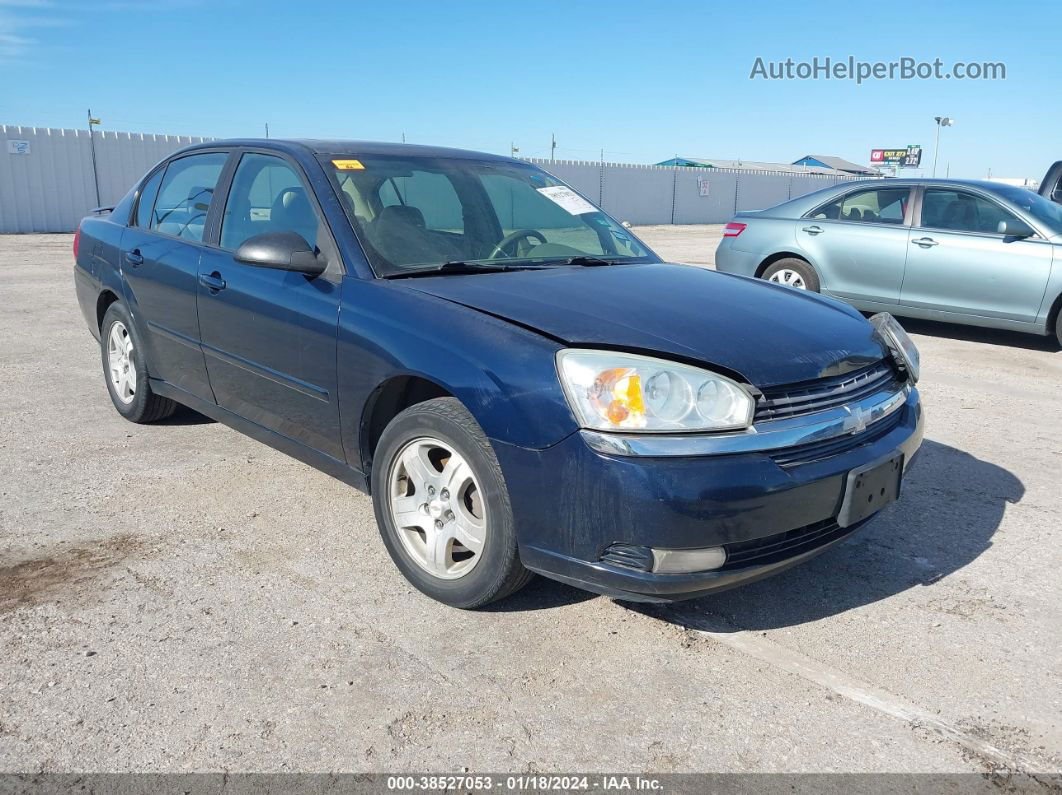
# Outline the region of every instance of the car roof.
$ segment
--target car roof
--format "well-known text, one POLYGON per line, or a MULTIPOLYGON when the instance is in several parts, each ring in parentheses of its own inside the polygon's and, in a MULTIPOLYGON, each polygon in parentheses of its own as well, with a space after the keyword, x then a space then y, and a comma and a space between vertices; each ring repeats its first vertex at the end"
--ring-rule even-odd
POLYGON ((1007 184, 983 180, 941 178, 901 178, 853 180, 835 184, 830 188, 845 189, 851 187, 886 186, 903 187, 913 185, 928 186, 961 187, 968 187, 991 191, 997 191, 1014 186, 1007 184))
POLYGON ((395 155, 412 157, 459 158, 482 160, 513 161, 512 158, 493 154, 453 148, 412 144, 350 140, 251 138, 213 140, 181 149, 181 153, 204 149, 244 146, 291 152, 299 150, 317 155, 395 155))

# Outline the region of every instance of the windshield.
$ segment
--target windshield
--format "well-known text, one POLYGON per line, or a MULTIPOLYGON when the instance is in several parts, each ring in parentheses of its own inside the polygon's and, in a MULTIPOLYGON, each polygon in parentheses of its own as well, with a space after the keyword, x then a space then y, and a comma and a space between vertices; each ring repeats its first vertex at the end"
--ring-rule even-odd
POLYGON ((353 154, 324 156, 322 163, 333 175, 351 221, 377 276, 389 276, 440 268, 447 263, 507 267, 541 267, 587 257, 610 262, 660 261, 630 232, 558 180, 530 164, 506 161, 353 154))
POLYGON ((1023 188, 1005 186, 994 189, 998 194, 1048 226, 1053 233, 1062 233, 1062 206, 1046 199, 1040 195, 1023 188))

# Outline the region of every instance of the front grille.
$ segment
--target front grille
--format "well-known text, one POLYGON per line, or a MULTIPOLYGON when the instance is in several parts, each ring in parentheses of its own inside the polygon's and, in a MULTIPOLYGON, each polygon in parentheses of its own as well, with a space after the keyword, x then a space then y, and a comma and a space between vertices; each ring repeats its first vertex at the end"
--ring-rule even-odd
POLYGON ((888 388, 900 389, 899 375, 889 360, 882 360, 876 363, 852 372, 819 380, 764 389, 762 395, 757 401, 754 422, 758 423, 801 416, 852 403, 888 388))
POLYGON ((621 543, 614 543, 605 550, 600 559, 604 563, 645 572, 651 571, 653 563, 652 552, 648 547, 621 543))
POLYGON ((843 528, 837 524, 835 519, 831 518, 804 527, 756 539, 723 545, 727 552, 727 560, 720 570, 729 570, 764 565, 788 559, 807 552, 841 538, 857 529, 859 524, 843 528))
POLYGON ((772 461, 783 467, 790 467, 822 460, 877 441, 896 428, 902 420, 903 412, 898 410, 888 416, 871 425, 861 433, 837 437, 782 449, 771 454, 772 461))

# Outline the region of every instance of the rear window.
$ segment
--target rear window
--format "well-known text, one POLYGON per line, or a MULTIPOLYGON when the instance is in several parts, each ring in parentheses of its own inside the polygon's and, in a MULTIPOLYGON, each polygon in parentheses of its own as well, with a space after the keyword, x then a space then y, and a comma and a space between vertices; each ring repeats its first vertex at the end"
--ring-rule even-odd
POLYGON ((137 227, 148 228, 152 212, 163 176, 165 169, 159 169, 145 184, 141 190, 137 202, 137 208, 134 223, 137 227))
POLYGON ((170 163, 163 178, 151 217, 150 228, 162 233, 189 240, 202 241, 206 222, 215 187, 228 154, 218 152, 183 157, 170 163))

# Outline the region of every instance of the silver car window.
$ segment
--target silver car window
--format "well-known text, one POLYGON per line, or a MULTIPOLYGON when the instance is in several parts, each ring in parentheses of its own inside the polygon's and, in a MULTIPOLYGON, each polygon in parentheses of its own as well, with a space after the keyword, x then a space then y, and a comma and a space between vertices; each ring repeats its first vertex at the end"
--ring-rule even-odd
POLYGON ((964 191, 947 188, 927 188, 923 197, 920 226, 944 230, 985 234, 996 234, 1001 221, 1008 221, 1015 219, 1014 215, 999 205, 983 197, 964 191))
POLYGON ((910 189, 906 187, 886 187, 853 192, 842 196, 813 212, 809 217, 818 219, 868 223, 903 225, 910 194, 910 189))

